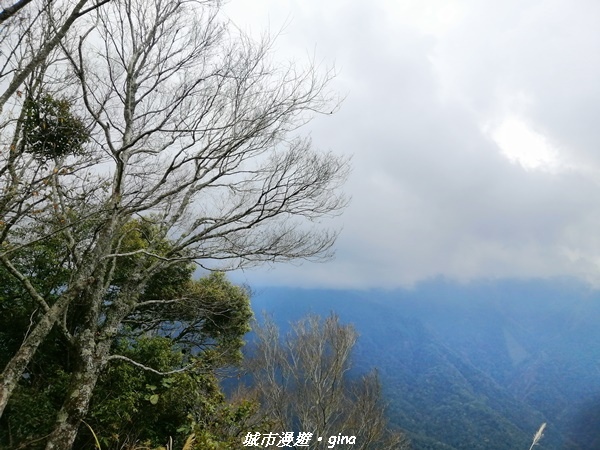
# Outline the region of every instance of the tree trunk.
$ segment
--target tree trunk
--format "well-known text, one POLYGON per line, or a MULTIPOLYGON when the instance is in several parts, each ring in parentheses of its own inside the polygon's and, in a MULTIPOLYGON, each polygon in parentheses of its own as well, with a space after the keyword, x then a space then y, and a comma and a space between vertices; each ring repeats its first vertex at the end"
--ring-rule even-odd
MULTIPOLYGON (((98 278, 98 283, 94 292, 90 297, 87 316, 87 325, 77 339, 78 347, 76 369, 72 376, 66 399, 58 415, 55 427, 46 444, 46 450, 70 450, 74 443, 82 420, 86 417, 97 382, 102 371, 109 359, 112 341, 122 320, 131 310, 137 299, 136 294, 128 295, 114 300, 113 308, 108 312, 103 326, 98 326, 100 315, 100 307, 103 301, 104 295, 103 283, 98 278)), ((143 282, 137 289, 143 289, 143 282)), ((107 270, 106 265, 102 269, 107 270)))
POLYGON ((1 417, 12 393, 17 386, 18 382, 39 346, 45 339, 52 329, 54 325, 61 316, 65 307, 69 304, 71 297, 65 295, 60 298, 41 319, 31 332, 25 339, 23 343, 15 355, 8 363, 0 376, 0 417, 1 417))
POLYGON ((96 384, 102 370, 108 359, 110 348, 110 342, 106 341, 96 343, 92 331, 85 331, 80 340, 79 364, 72 376, 66 400, 57 416, 57 420, 55 428, 49 437, 46 446, 46 450, 70 450, 74 444, 81 422, 87 414, 96 384))

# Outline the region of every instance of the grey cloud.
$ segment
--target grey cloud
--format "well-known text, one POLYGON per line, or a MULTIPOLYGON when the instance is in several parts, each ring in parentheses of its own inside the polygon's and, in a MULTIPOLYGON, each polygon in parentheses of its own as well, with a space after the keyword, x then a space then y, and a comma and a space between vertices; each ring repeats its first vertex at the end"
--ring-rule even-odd
POLYGON ((599 75, 600 32, 593 23, 599 8, 594 2, 555 2, 532 2, 524 7, 521 2, 464 2, 466 12, 460 25, 440 36, 430 35, 404 21, 397 23, 377 9, 378 2, 341 8, 336 1, 326 15, 318 15, 318 1, 294 16, 279 48, 317 45, 318 56, 329 62, 335 59, 341 73, 334 87, 349 96, 335 116, 317 118, 309 127, 316 146, 353 155, 354 170, 345 190, 354 198, 350 207, 333 225, 343 227, 336 260, 323 265, 278 266, 269 271, 249 271, 239 276, 251 283, 362 287, 407 285, 439 274, 462 280, 511 276, 576 276, 597 283, 600 278, 600 237, 600 192, 593 165, 600 167, 600 153, 594 149, 600 142, 600 129, 593 121, 600 111, 599 75), (516 105, 517 111, 537 130, 590 170, 571 169, 557 172, 529 171, 503 157, 496 143, 481 128, 485 122, 506 113, 506 107, 519 92, 530 96, 532 102, 516 105))

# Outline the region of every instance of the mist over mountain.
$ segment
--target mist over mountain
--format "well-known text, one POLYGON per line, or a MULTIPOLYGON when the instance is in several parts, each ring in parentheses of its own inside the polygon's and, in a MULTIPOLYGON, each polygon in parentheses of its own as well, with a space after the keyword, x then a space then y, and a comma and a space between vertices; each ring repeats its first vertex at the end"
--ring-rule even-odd
POLYGON ((377 290, 365 291, 271 288, 257 288, 252 303, 257 316, 262 311, 268 312, 282 328, 308 313, 326 315, 333 311, 345 322, 354 324, 360 335, 354 356, 354 374, 361 374, 376 366, 380 374, 391 421, 410 435, 415 449, 528 449, 535 432, 543 422, 549 423, 539 449, 600 449, 600 292, 573 280, 507 280, 460 285, 441 279, 420 284, 409 290, 377 290))

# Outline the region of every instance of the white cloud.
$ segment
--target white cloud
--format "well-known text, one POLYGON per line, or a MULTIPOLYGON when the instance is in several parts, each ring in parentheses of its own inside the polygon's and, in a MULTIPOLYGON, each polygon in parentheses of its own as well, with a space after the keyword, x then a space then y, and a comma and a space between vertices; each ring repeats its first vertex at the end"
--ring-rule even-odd
POLYGON ((543 170, 554 172, 569 167, 561 162, 558 150, 554 148, 546 137, 536 132, 529 127, 526 122, 514 116, 510 116, 504 120, 496 127, 490 130, 490 134, 493 139, 498 145, 503 155, 507 157, 511 162, 521 165, 526 170, 543 170))
POLYGON ((345 228, 338 243, 338 258, 327 265, 281 265, 270 271, 250 271, 241 276, 252 283, 367 287, 406 284, 441 274, 458 279, 568 275, 600 282, 600 150, 600 128, 596 124, 600 109, 600 35, 597 18, 600 14, 600 3, 590 0, 544 0, 492 2, 457 0, 431 2, 378 0, 372 2, 267 0, 252 2, 232 0, 227 6, 231 16, 256 30, 269 25, 275 30, 288 23, 277 45, 278 58, 299 58, 315 50, 317 59, 336 64, 341 75, 332 87, 349 96, 338 114, 317 119, 309 128, 316 146, 354 155, 354 170, 346 189, 354 201, 337 223, 345 228))

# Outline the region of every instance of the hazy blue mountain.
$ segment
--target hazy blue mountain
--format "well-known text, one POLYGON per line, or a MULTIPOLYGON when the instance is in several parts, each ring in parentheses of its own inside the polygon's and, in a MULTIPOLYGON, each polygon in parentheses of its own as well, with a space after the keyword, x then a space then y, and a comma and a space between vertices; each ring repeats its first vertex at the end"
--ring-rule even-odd
POLYGON ((409 290, 381 291, 353 291, 277 288, 257 288, 252 304, 255 312, 268 311, 282 327, 310 312, 325 315, 334 310, 344 322, 353 323, 361 335, 354 356, 355 374, 377 367, 381 375, 392 421, 409 432, 417 449, 528 449, 532 436, 542 422, 548 422, 548 430, 540 448, 553 449, 600 449, 600 293, 580 284, 566 280, 501 281, 460 285, 436 279, 409 290))

